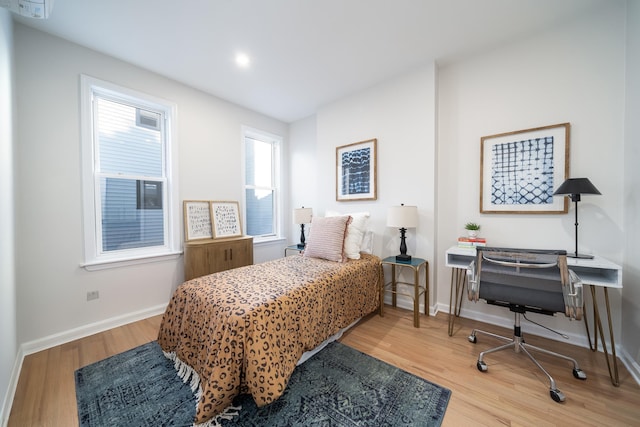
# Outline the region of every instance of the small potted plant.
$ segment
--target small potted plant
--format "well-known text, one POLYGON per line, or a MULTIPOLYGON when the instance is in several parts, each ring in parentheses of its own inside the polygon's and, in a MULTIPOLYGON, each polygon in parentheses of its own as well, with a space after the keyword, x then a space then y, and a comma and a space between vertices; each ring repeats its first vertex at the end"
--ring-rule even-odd
POLYGON ((468 237, 473 238, 477 237, 478 233, 479 228, 480 230, 480 225, 476 223, 472 222, 469 222, 465 224, 465 229, 467 230, 468 236, 468 237))

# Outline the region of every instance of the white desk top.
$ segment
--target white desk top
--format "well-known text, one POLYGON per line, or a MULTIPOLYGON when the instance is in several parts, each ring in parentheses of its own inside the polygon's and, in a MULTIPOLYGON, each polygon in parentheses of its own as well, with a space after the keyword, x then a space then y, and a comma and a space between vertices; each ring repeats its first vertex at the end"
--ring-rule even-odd
MULTIPOLYGON (((596 255, 593 259, 579 259, 567 257, 567 262, 570 268, 582 279, 583 283, 591 285, 615 288, 622 288, 622 270, 620 266, 608 260, 596 255)), ((476 255, 476 250, 454 246, 449 248, 446 252, 447 257, 446 266, 453 268, 466 268, 469 263, 476 255)))

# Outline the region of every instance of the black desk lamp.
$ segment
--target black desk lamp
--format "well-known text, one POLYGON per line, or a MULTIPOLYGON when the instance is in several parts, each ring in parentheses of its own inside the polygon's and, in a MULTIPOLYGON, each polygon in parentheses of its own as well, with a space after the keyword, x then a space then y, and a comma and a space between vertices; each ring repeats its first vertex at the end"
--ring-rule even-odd
POLYGON ((593 255, 578 254, 578 203, 581 199, 581 194, 595 194, 599 195, 601 194, 591 182, 588 178, 569 178, 563 182, 557 190, 552 195, 568 195, 575 204, 575 252, 572 254, 567 254, 568 257, 587 259, 592 259, 593 255))
POLYGON ((311 223, 312 215, 312 208, 304 208, 304 205, 302 208, 298 208, 294 209, 294 224, 298 224, 301 225, 301 230, 300 243, 296 244, 299 249, 305 249, 305 242, 304 225, 311 223))
POLYGON ((412 258, 411 255, 407 255, 407 248, 405 238, 406 228, 413 228, 417 227, 418 221, 418 214, 416 206, 405 206, 402 203, 401 206, 394 206, 389 208, 387 219, 387 226, 399 228, 401 233, 400 254, 396 256, 396 261, 410 263, 412 258))

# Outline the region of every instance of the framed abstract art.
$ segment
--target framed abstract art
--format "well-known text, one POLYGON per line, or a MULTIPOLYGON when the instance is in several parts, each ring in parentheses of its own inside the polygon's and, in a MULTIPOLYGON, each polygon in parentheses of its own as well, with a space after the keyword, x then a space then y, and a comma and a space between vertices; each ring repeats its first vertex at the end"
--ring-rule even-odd
POLYGON ((337 147, 336 150, 336 201, 365 200, 377 200, 377 191, 376 186, 377 182, 376 149, 377 139, 373 139, 337 147))
POLYGON ((210 239, 213 237, 210 205, 210 201, 196 200, 184 200, 183 203, 185 232, 185 240, 189 241, 201 239, 210 239))
POLYGON ((568 212, 568 202, 566 197, 553 197, 554 190, 568 178, 569 170, 569 149, 570 123, 559 124, 481 137, 480 170, 480 213, 532 214, 559 214, 568 212))
POLYGON ((221 238, 238 237, 243 235, 242 230, 240 216, 239 203, 235 201, 211 201, 211 214, 213 226, 213 238, 216 239, 221 238))

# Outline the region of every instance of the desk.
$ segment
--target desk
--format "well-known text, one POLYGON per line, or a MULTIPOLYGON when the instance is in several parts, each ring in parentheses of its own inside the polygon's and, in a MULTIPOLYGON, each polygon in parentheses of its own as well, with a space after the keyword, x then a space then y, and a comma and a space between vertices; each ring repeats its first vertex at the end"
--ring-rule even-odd
POLYGON ((413 298, 414 304, 414 327, 419 328, 419 300, 420 294, 424 294, 425 314, 429 316, 429 279, 428 262, 424 259, 413 257, 410 262, 397 262, 395 256, 391 256, 382 260, 381 266, 380 311, 380 315, 383 316, 384 298, 385 292, 392 292, 392 304, 395 308, 397 300, 397 294, 408 296, 413 298), (412 268, 414 279, 413 283, 404 282, 396 280, 396 267, 403 268, 412 268), (392 282, 384 283, 384 273, 383 269, 384 265, 391 265, 392 282), (413 294, 399 292, 397 289, 398 284, 413 286, 414 290, 413 294), (420 286, 419 281, 419 274, 422 267, 425 269, 425 283, 424 287, 420 286), (389 290, 386 289, 390 286, 389 290))
MULTIPOLYGON (((600 337, 612 384, 619 387, 619 377, 617 359, 608 292, 609 288, 622 289, 622 271, 620 266, 596 255, 593 259, 579 259, 567 257, 568 266, 580 277, 585 287, 589 288, 593 304, 592 314, 593 318, 593 340, 590 332, 586 304, 583 308, 584 314, 584 321, 590 348, 594 353, 598 348, 598 341, 600 337), (609 354, 597 300, 597 289, 601 289, 603 293, 609 333, 609 340, 611 347, 611 357, 609 354)), ((449 313, 449 325, 448 332, 450 337, 453 333, 455 318, 459 316, 462 303, 462 298, 467 280, 466 275, 466 268, 476 255, 475 249, 452 247, 446 251, 446 266, 452 268, 449 313)))

